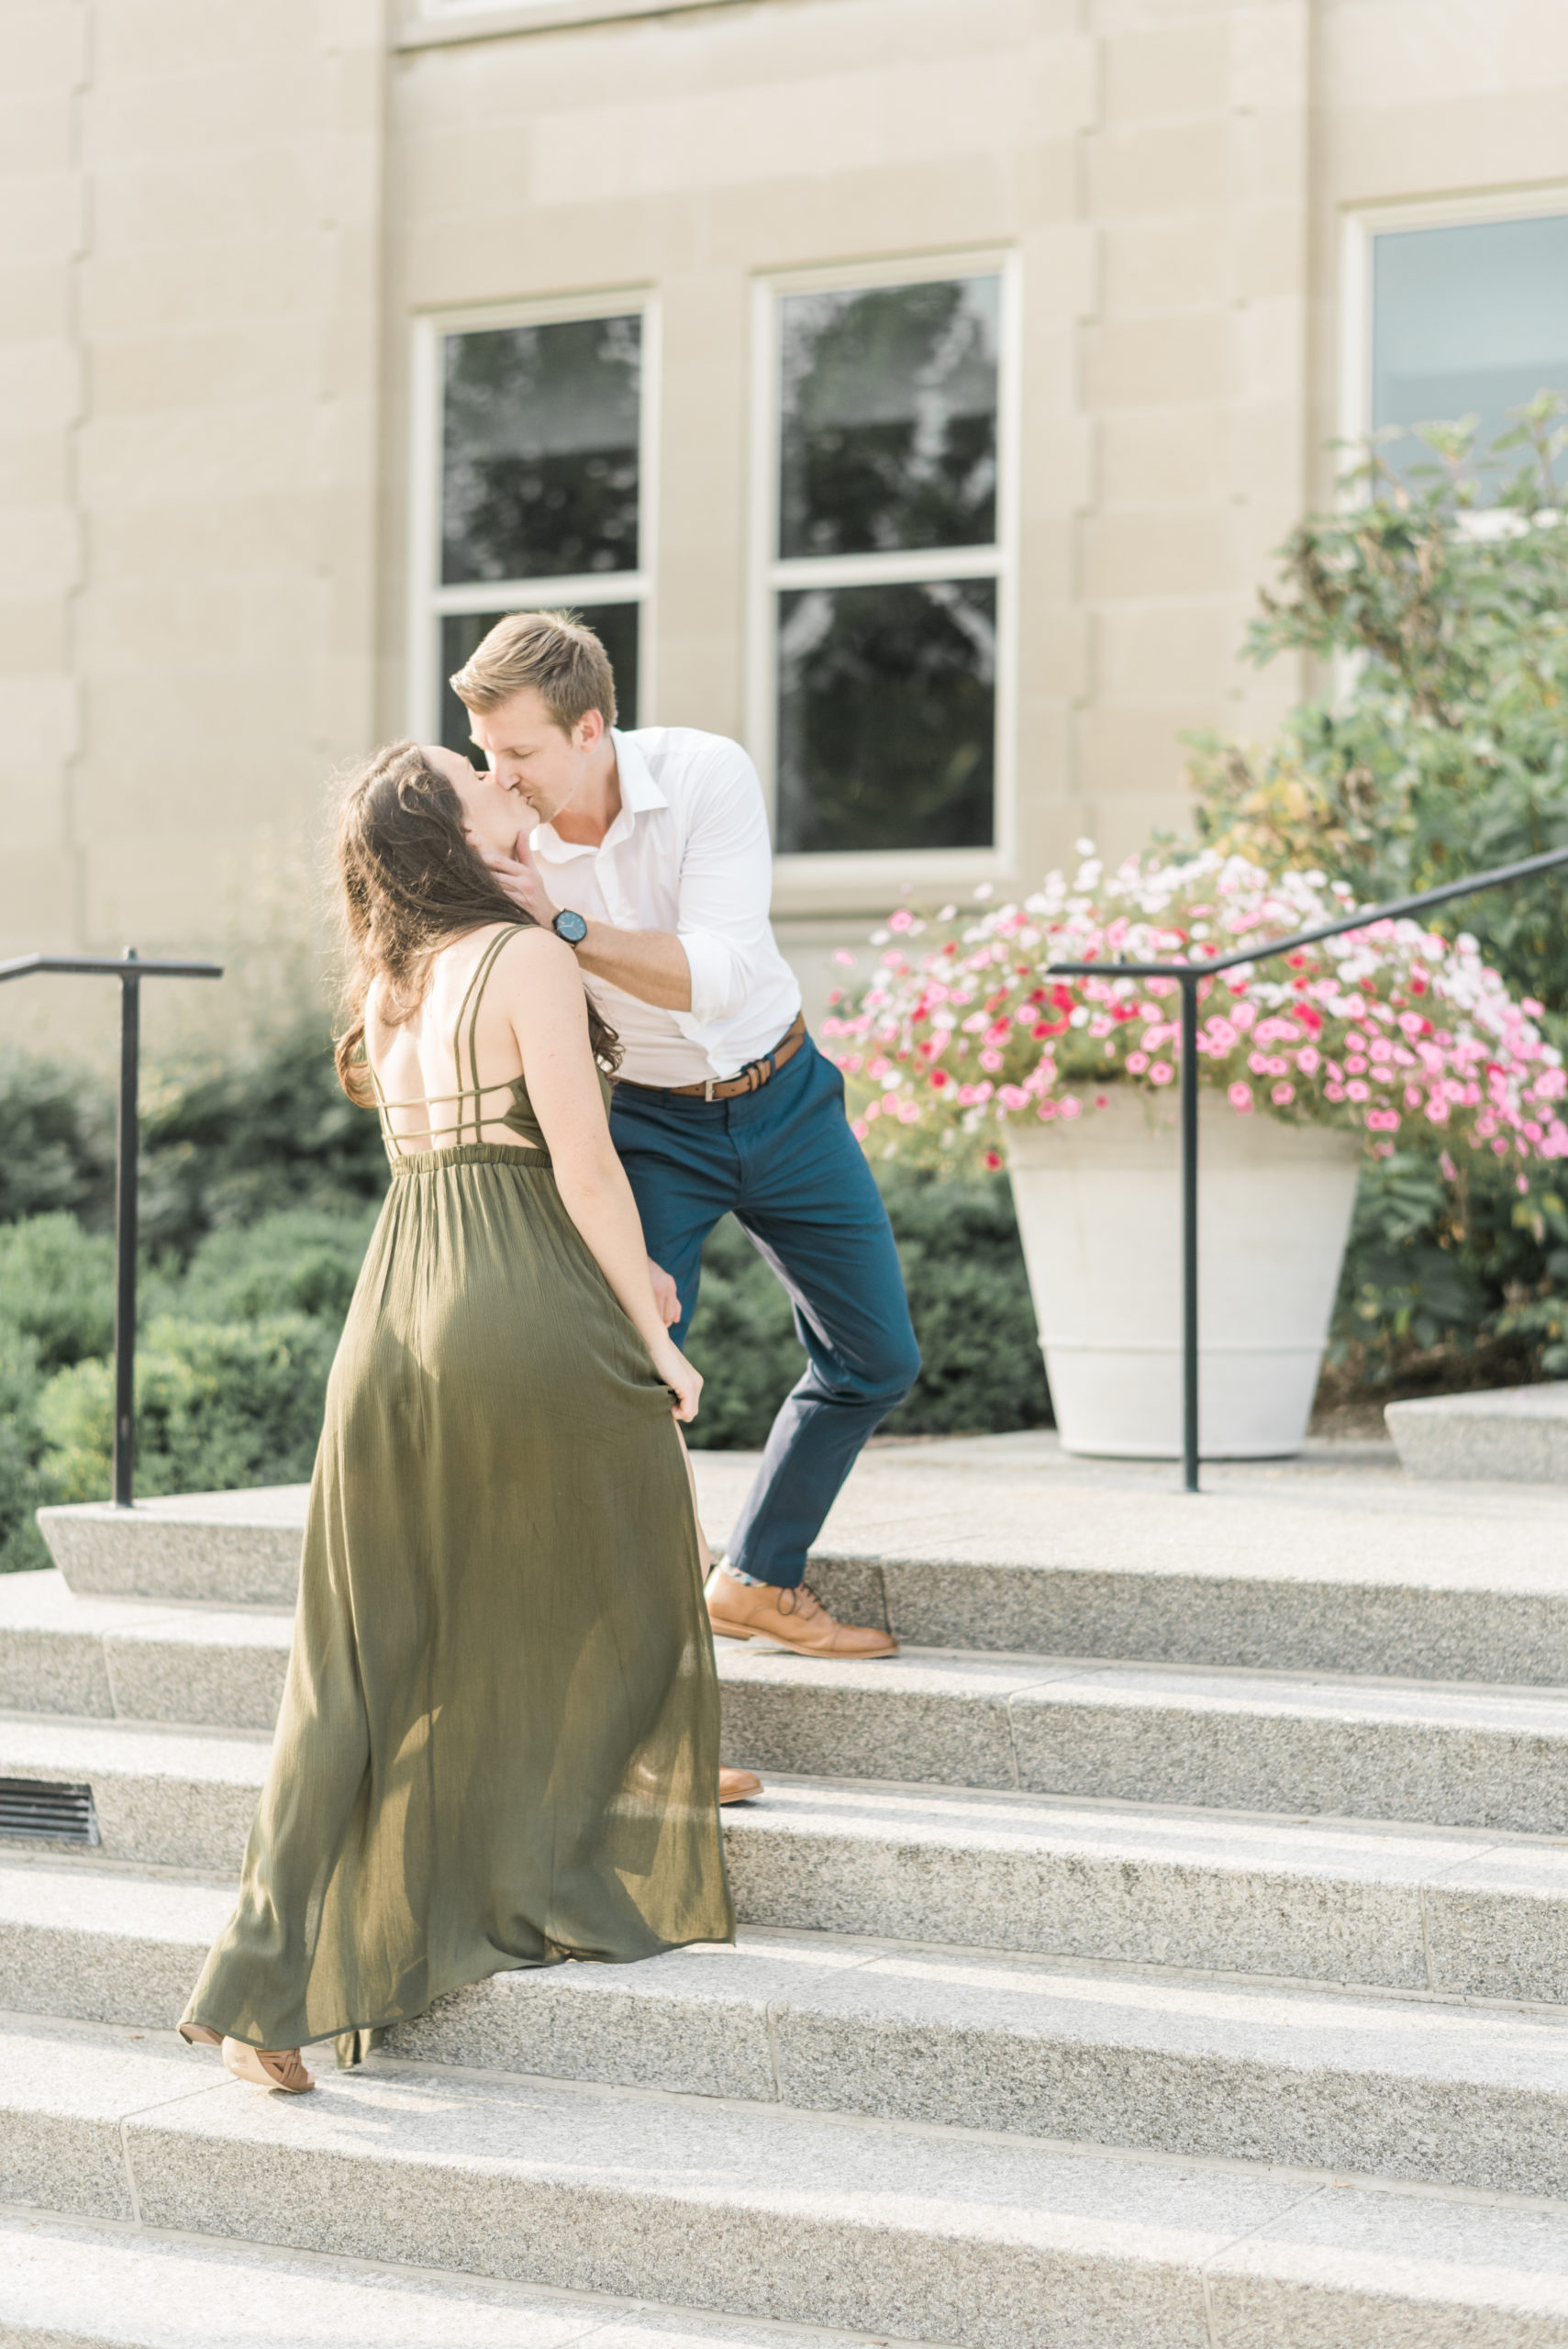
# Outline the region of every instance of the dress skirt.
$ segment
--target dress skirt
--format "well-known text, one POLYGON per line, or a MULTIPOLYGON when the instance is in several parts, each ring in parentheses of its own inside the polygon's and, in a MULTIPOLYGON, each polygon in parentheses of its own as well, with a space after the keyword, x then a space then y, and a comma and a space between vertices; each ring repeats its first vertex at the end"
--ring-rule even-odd
POLYGON ((239 1906, 208 1956, 184 2019, 270 2050, 417 2017, 440 1994, 500 1971, 577 1958, 621 1963, 735 1932, 717 1809, 719 1709, 695 1524, 672 1397, 562 1201, 543 1152, 473 1143, 401 1161, 361 1275, 332 1372, 310 1498, 294 1642, 270 1771, 250 1836, 239 1906))

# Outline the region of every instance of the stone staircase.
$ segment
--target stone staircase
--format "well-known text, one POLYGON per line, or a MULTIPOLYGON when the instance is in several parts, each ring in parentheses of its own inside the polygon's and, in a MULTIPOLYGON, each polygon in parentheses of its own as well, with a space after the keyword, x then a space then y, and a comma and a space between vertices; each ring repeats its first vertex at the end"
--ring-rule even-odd
MULTIPOLYGON (((1169 1472, 1084 1469, 1029 1438, 884 1448, 868 1454, 826 1531, 814 1582, 839 1612, 893 1623, 906 1652, 892 1663, 837 1667, 721 1643, 728 1757, 766 1773, 764 1798, 725 1816, 741 1943, 628 1966, 504 1975, 457 1994, 299 2103, 243 2088, 168 2028, 228 1908, 284 1672, 302 1496, 224 1496, 50 1515, 63 1573, 0 1578, 0 1815, 26 1824, 32 1788, 90 1787, 96 1843, 0 1840, 0 2344, 408 2344, 408 2349, 669 2349, 917 2341, 973 2349, 1534 2349, 1568 2343, 1568 1570, 1562 1495, 1536 1487, 1405 1486, 1383 1447, 1316 1456, 1296 1470, 1214 1471, 1196 1503, 1171 1492, 1169 1472)), ((751 1464, 699 1458, 705 1518, 722 1533, 751 1464)))

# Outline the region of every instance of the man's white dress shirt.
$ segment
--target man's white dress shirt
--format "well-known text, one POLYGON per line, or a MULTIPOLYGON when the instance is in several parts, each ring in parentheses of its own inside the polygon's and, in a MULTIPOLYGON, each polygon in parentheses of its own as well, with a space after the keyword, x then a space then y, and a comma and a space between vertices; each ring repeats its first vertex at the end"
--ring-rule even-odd
POLYGON ((650 728, 612 733, 623 804, 599 847, 562 841, 549 822, 531 832, 530 850, 552 902, 617 928, 675 933, 691 967, 691 1011, 654 1008, 585 971, 584 985, 623 1043, 622 1074, 634 1084, 667 1087, 732 1076, 779 1041, 801 1007, 800 986, 774 941, 770 920, 772 855, 762 794, 753 763, 735 741, 687 728, 650 728))

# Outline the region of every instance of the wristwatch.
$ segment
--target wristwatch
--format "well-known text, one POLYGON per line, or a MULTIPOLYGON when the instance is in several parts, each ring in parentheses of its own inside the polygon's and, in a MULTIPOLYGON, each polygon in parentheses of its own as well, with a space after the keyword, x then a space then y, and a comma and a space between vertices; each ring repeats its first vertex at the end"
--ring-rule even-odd
POLYGON ((584 918, 574 909, 564 908, 555 914, 550 926, 557 936, 574 948, 580 945, 586 936, 588 925, 584 918))

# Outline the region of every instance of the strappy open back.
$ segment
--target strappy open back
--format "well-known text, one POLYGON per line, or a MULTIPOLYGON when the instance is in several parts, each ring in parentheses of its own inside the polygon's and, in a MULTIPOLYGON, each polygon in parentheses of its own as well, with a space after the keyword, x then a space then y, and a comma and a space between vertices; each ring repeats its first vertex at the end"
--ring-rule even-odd
POLYGON ((518 1145, 486 1143, 483 1138, 484 1127, 501 1125, 512 1130, 545 1164, 550 1163, 549 1148, 528 1097, 523 1075, 482 1085, 477 1074, 476 1030, 484 988, 499 954, 516 932, 510 925, 494 939, 477 962, 459 1009, 452 1040, 453 1063, 461 1081, 465 1043, 472 1083, 449 1095, 387 1100, 367 1049, 366 1059, 375 1094, 384 1140, 395 1169, 425 1165, 434 1157, 455 1149, 509 1149, 518 1145), (410 1152, 394 1129, 390 1112, 402 1108, 431 1108, 457 1104, 456 1120, 445 1127, 425 1126, 426 1149, 410 1152), (511 1095, 505 1111, 494 1116, 483 1112, 483 1097, 497 1091, 511 1095))

